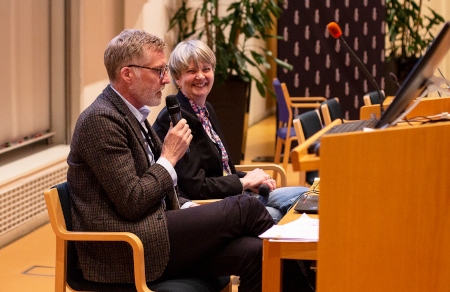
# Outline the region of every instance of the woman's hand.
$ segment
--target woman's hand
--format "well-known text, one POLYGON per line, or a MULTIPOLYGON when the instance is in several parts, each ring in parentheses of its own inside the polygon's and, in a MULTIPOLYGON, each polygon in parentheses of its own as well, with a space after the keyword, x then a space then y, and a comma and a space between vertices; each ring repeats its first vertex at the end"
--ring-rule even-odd
POLYGON ((258 192, 258 189, 261 184, 265 184, 270 187, 270 191, 272 191, 277 188, 276 187, 276 181, 274 180, 265 172, 261 169, 257 168, 247 173, 241 180, 244 186, 244 189, 249 189, 256 193, 258 192))

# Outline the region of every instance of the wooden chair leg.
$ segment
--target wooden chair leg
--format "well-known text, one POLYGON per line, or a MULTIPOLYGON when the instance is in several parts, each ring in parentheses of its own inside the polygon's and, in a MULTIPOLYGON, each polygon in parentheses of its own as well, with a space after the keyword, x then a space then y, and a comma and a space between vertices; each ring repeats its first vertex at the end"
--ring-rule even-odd
MULTIPOLYGON (((275 164, 279 164, 280 163, 280 159, 282 147, 284 140, 280 138, 277 137, 276 147, 275 151, 274 162, 275 164)), ((277 178, 277 174, 274 170, 273 176, 272 176, 275 181, 277 178)))
POLYGON ((280 162, 281 151, 284 140, 280 138, 277 138, 275 153, 274 159, 274 163, 279 164, 280 162))
POLYGON ((285 144, 284 152, 283 163, 283 168, 287 171, 288 162, 289 162, 290 151, 291 143, 292 139, 286 139, 285 144))
POLYGON ((301 186, 305 186, 307 185, 306 180, 306 172, 304 171, 299 171, 299 185, 301 186))
POLYGON ((66 241, 63 240, 57 237, 56 240, 56 251, 55 274, 55 292, 65 292, 66 290, 66 262, 67 260, 66 255, 67 245, 66 241))

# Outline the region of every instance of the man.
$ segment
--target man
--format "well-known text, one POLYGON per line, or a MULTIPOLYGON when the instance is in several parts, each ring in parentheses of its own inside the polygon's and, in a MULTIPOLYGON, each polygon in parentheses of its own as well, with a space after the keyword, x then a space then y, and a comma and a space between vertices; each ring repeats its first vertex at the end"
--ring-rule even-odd
MULTIPOLYGON (((162 40, 143 31, 125 30, 109 43, 104 55, 104 60, 110 83, 90 106, 80 115, 75 128, 69 156, 68 183, 72 201, 73 230, 88 231, 126 231, 134 233, 142 240, 145 251, 146 277, 149 282, 187 275, 217 276, 238 275, 241 281, 239 291, 261 291, 262 241, 257 237, 274 224, 268 212, 258 200, 249 196, 234 196, 212 204, 197 206, 186 199, 178 196, 176 189, 177 177, 174 166, 185 152, 192 138, 191 131, 184 119, 170 129, 162 144, 146 119, 149 112, 146 106, 155 106, 160 104, 163 87, 170 82, 167 72, 167 64, 162 40)), ((91 242, 80 242, 76 244, 79 257, 79 263, 85 278, 93 281, 115 283, 133 283, 133 277, 131 249, 125 243, 91 242)))

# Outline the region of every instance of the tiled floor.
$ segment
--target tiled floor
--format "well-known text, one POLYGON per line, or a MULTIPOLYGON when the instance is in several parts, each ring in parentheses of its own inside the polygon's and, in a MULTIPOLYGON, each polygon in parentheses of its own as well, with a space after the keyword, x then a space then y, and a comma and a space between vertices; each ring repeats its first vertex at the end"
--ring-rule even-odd
MULTIPOLYGON (((0 291, 15 292, 47 292, 54 291, 55 237, 48 223, 22 238, 5 247, 0 250, 0 291)), ((272 116, 249 128, 246 147, 246 157, 242 164, 250 164, 253 158, 260 156, 273 156, 275 143, 275 129, 276 125, 275 117, 272 116)), ((298 174, 292 172, 290 164, 287 171, 288 175, 288 185, 294 185, 298 184, 298 174)), ((233 285, 233 291, 237 291, 237 285, 233 285)))

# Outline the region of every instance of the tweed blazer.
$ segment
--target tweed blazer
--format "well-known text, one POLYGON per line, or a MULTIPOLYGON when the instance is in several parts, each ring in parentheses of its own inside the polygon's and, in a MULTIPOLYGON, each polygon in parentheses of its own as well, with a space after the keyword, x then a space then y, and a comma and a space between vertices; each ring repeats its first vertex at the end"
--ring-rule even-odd
MULTIPOLYGON (((162 202, 165 196, 174 193, 173 181, 166 169, 158 164, 150 165, 143 138, 138 121, 117 93, 108 85, 90 106, 82 112, 75 126, 70 152, 67 160, 69 166, 67 180, 71 196, 73 229, 77 231, 125 231, 135 233, 142 241, 144 246, 147 281, 153 281, 163 273, 169 257, 169 243, 166 219, 162 202)), ((76 243, 80 266, 86 279, 99 282, 130 283, 134 281, 132 249, 128 244, 111 242, 84 242, 76 243)), ((162 144, 147 122, 150 135, 157 149, 156 160, 159 156, 162 144)), ((180 203, 187 201, 181 199, 180 203)))
MULTIPOLYGON (((223 176, 222 160, 221 155, 216 145, 209 137, 191 106, 188 99, 179 91, 177 95, 181 110, 181 116, 186 119, 189 126, 192 131, 193 138, 190 144, 190 159, 188 164, 181 158, 175 166, 178 176, 178 186, 180 191, 180 195, 190 199, 218 199, 242 193, 242 186, 238 177, 243 177, 246 173, 237 171, 236 172, 234 164, 230 158, 229 163, 233 175, 223 176)), ((166 108, 162 109, 153 125, 155 131, 162 140, 165 136, 170 126, 170 117, 166 108)), ((217 114, 210 103, 206 101, 206 106, 209 113, 209 119, 215 131, 221 139, 226 150, 227 145, 222 132, 217 114)))

